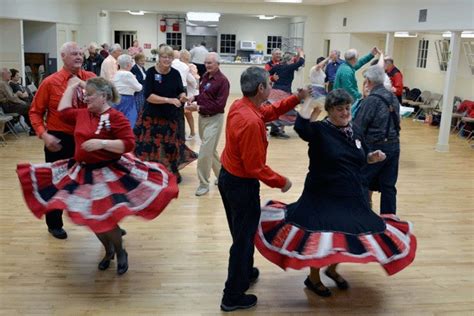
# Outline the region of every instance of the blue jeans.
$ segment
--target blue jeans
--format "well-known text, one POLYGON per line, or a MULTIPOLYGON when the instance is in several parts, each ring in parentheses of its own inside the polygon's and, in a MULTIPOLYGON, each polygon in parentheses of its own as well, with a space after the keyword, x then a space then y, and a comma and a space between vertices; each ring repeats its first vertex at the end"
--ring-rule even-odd
POLYGON ((222 167, 219 175, 218 186, 226 213, 228 224, 232 237, 232 244, 230 251, 227 280, 225 284, 224 297, 232 298, 238 297, 246 292, 250 284, 249 280, 253 267, 254 240, 261 213, 259 192, 260 186, 258 179, 241 178, 231 174, 222 167))
POLYGON ((369 148, 369 152, 372 152, 376 150, 382 150, 386 155, 386 159, 381 162, 366 165, 362 171, 366 179, 366 187, 367 195, 369 189, 373 191, 381 191, 380 208, 381 214, 396 214, 396 197, 397 191, 395 186, 397 181, 399 164, 400 150, 400 145, 398 141, 396 142, 392 142, 372 144, 367 144, 369 148))

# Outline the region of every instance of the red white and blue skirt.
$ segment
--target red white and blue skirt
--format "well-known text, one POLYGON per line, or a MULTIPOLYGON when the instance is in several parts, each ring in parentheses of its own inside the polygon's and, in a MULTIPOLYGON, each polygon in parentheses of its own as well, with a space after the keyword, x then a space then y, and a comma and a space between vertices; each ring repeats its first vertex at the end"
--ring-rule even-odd
POLYGON ((317 230, 311 231, 287 219, 287 204, 275 201, 270 201, 263 207, 259 226, 255 239, 255 244, 260 253, 270 261, 284 269, 290 268, 298 270, 307 267, 319 268, 338 263, 360 263, 379 262, 389 275, 395 274, 409 265, 415 259, 416 245, 416 239, 412 232, 412 223, 401 221, 396 215, 380 215, 387 229, 377 233, 367 233, 355 234, 332 231, 317 230))
MULTIPOLYGON (((277 89, 272 89, 268 98, 269 103, 275 103, 280 101, 291 96, 291 94, 283 90, 277 89)), ((279 117, 279 121, 284 125, 294 125, 294 124, 296 120, 297 112, 294 110, 290 110, 290 111, 284 114, 279 117)))
POLYGON ((118 160, 90 165, 76 162, 72 159, 61 160, 51 163, 32 164, 26 163, 17 165, 17 171, 26 203, 34 215, 39 218, 50 211, 59 209, 66 210, 69 216, 74 223, 87 226, 96 233, 106 232, 114 229, 123 218, 130 215, 139 216, 148 220, 156 218, 174 198, 178 197, 178 188, 175 176, 167 171, 166 167, 158 163, 140 161, 131 154, 125 154, 118 160))

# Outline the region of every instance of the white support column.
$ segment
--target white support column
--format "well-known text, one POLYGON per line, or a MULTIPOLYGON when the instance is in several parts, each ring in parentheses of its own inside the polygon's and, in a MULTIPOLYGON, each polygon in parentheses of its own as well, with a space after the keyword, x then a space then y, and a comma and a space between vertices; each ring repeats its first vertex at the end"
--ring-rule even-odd
POLYGON ((450 47, 450 57, 446 73, 443 95, 443 108, 441 118, 438 140, 436 147, 436 151, 441 152, 449 152, 449 140, 451 125, 454 95, 454 88, 459 60, 460 46, 461 43, 460 39, 461 34, 460 30, 455 32, 451 32, 450 47))
POLYGON ((23 20, 19 20, 20 26, 20 74, 22 75, 23 81, 23 85, 27 86, 26 85, 26 80, 25 65, 24 52, 25 54, 24 47, 24 31, 23 20))
POLYGON ((390 32, 386 33, 385 51, 385 55, 388 55, 393 57, 394 43, 394 32, 390 32))
POLYGON ((99 45, 102 45, 104 43, 108 43, 109 45, 113 44, 113 40, 110 33, 110 12, 105 10, 100 10, 97 14, 97 40, 99 45))

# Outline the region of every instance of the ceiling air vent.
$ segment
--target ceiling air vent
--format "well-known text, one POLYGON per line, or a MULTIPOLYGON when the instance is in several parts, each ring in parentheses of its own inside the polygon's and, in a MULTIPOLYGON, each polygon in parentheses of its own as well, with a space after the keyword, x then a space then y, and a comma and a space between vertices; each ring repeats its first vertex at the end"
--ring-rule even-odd
POLYGON ((347 25, 347 19, 345 16, 343 19, 343 27, 346 27, 347 25))
POLYGON ((418 22, 426 22, 427 20, 427 9, 422 9, 420 10, 419 11, 419 17, 418 22))

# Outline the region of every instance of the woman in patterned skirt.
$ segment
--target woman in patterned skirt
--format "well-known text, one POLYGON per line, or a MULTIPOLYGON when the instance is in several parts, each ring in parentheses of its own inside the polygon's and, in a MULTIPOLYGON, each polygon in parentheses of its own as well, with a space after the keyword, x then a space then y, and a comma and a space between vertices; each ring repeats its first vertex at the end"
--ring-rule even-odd
POLYGON ((394 215, 379 215, 370 210, 361 169, 366 163, 376 163, 385 159, 385 154, 378 150, 367 154, 367 148, 359 131, 352 127, 350 109, 353 100, 348 93, 340 88, 329 92, 324 105, 329 116, 322 121, 315 121, 321 110, 317 107, 313 110, 312 105, 308 102, 303 105, 295 124, 295 130, 303 140, 309 143, 309 172, 306 177, 303 193, 297 202, 288 205, 273 201, 263 207, 258 231, 256 237, 256 246, 263 256, 284 269, 288 268, 299 269, 310 266, 310 274, 304 283, 312 291, 321 296, 328 296, 332 293, 321 281, 319 273, 322 267, 328 266, 325 274, 336 283, 339 289, 348 289, 349 283, 336 272, 337 264, 343 262, 365 263, 370 262, 379 262, 389 275, 399 272, 414 260, 416 248, 416 240, 410 223, 402 221, 394 215))
POLYGON ((171 67, 171 63, 173 59, 173 49, 168 46, 162 46, 159 50, 159 58, 157 64, 147 70, 144 89, 145 97, 146 102, 141 116, 138 120, 134 130, 136 141, 135 154, 142 160, 159 162, 163 164, 173 173, 177 176, 179 184, 182 180, 178 170, 198 158, 197 154, 189 149, 185 144, 185 137, 184 133, 180 132, 180 124, 184 124, 184 112, 183 105, 187 100, 185 96, 185 92, 179 72, 171 67))
POLYGON ((97 267, 101 270, 107 269, 116 254, 117 257, 117 272, 120 276, 128 270, 128 255, 122 245, 122 233, 118 225, 119 221, 126 216, 135 215, 150 220, 159 215, 172 199, 177 198, 178 190, 175 177, 160 164, 143 162, 128 153, 134 149, 135 139, 127 118, 120 112, 110 106, 120 98, 113 84, 102 78, 92 78, 85 83, 76 77, 69 79, 69 84, 58 107, 63 120, 75 126, 74 133, 76 148, 73 159, 57 161, 53 163, 33 164, 18 164, 17 171, 27 205, 38 218, 54 209, 65 209, 73 222, 80 225, 87 225, 97 236, 105 248, 105 255, 97 267), (85 87, 85 100, 88 108, 73 108, 71 104, 78 87, 85 87))

